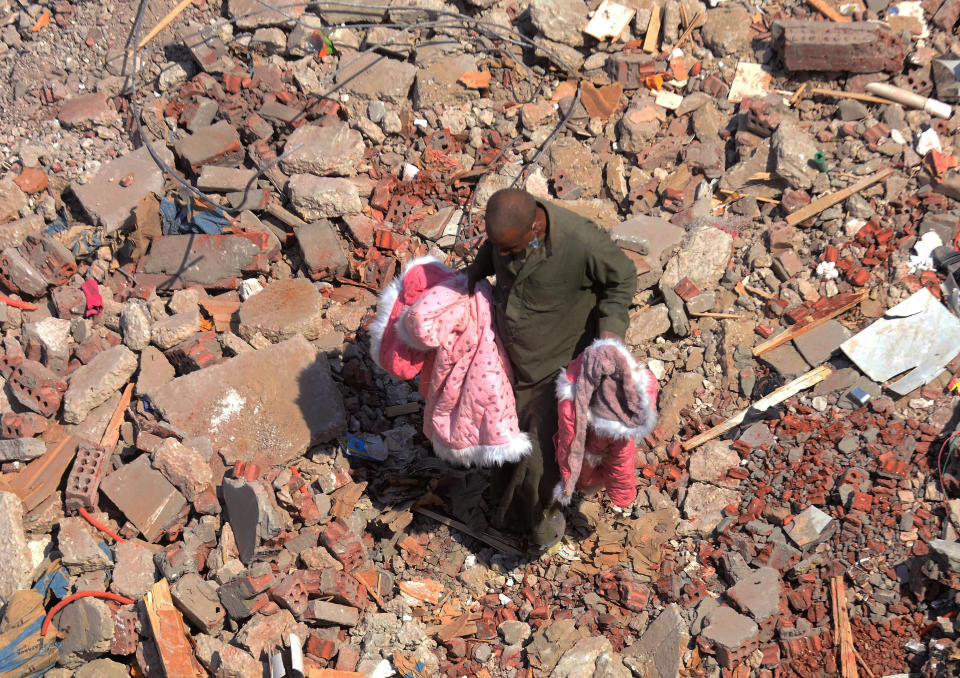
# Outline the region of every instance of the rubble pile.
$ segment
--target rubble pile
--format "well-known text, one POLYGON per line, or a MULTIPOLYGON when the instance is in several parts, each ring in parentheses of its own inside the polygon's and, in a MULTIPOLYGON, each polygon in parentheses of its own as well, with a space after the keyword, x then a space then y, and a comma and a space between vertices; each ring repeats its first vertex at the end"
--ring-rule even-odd
POLYGON ((8 83, 0 142, 0 376, 0 676, 102 676, 262 676, 275 655, 310 676, 667 677, 853 675, 960 676, 960 504, 956 447, 960 291, 954 252, 960 242, 960 170, 956 159, 960 1, 753 4, 691 0, 477 0, 404 4, 207 2, 188 7, 134 56, 132 49, 166 13, 78 2, 0 2, 0 67, 8 83), (428 451, 417 385, 392 379, 373 364, 367 333, 379 292, 414 258, 430 254, 459 266, 482 240, 485 200, 512 185, 596 220, 636 264, 638 284, 626 341, 660 380, 659 426, 638 445, 639 496, 632 508, 617 510, 600 493, 574 502, 565 541, 540 558, 486 523, 486 473, 450 467, 428 451))

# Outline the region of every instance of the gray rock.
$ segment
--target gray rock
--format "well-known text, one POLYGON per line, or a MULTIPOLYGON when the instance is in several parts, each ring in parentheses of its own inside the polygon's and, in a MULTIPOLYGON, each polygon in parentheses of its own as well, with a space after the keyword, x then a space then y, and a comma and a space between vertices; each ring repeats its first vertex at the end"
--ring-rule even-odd
POLYGON ((63 420, 67 423, 78 424, 82 422, 90 411, 107 400, 120 388, 127 383, 137 368, 137 358, 126 346, 116 346, 100 353, 88 364, 82 366, 71 374, 68 388, 63 397, 63 420))
POLYGON ((134 351, 141 351, 150 345, 152 320, 146 301, 139 299, 128 299, 124 304, 120 313, 120 327, 124 345, 134 351))
POLYGON ((625 655, 636 657, 640 660, 645 671, 642 675, 652 678, 673 678, 680 675, 684 655, 690 640, 689 630, 680 613, 680 608, 675 604, 671 604, 648 626, 637 642, 625 649, 625 655))
POLYGON ((128 540, 114 545, 114 554, 115 564, 110 586, 111 590, 121 595, 134 599, 140 599, 157 580, 153 553, 155 548, 136 540, 128 540))
POLYGON ((16 438, 0 440, 0 461, 27 461, 42 456, 46 451, 46 444, 42 439, 36 438, 16 438))
POLYGON ((291 176, 288 185, 289 195, 294 208, 305 221, 310 222, 325 218, 360 213, 362 206, 356 184, 345 179, 319 177, 308 174, 296 174, 291 176))
POLYGON ((580 640, 562 656, 554 669, 550 674, 550 678, 592 678, 596 668, 597 660, 603 655, 609 655, 613 653, 612 645, 608 639, 602 636, 592 636, 580 640))
POLYGON ((706 621, 706 625, 701 634, 706 639, 715 645, 732 653, 740 649, 755 639, 759 633, 759 627, 750 618, 738 613, 728 606, 722 605, 711 612, 706 621))
POLYGON ((177 314, 163 319, 153 324, 151 332, 152 343, 162 350, 167 350, 190 338, 201 330, 202 318, 198 309, 177 314))
POLYGON ((723 508, 729 504, 739 504, 739 494, 734 490, 699 482, 693 484, 688 488, 683 507, 684 516, 690 520, 680 522, 677 532, 682 536, 694 535, 704 537, 710 536, 723 517, 723 508))
POLYGON ((691 227, 678 252, 667 261, 660 283, 660 289, 673 288, 682 278, 687 277, 702 291, 715 287, 725 273, 732 251, 733 237, 728 233, 714 226, 708 217, 696 221, 691 227))
POLYGON ((667 332, 671 326, 668 310, 666 304, 657 304, 636 315, 630 322, 625 339, 628 344, 637 345, 655 338, 667 332))
POLYGON ((530 625, 525 622, 513 620, 509 620, 501 623, 498 627, 498 631, 503 640, 505 645, 519 645, 531 637, 531 630, 530 625))
POLYGON ((111 565, 111 561, 105 552, 99 546, 99 540, 87 529, 88 524, 83 518, 75 517, 61 520, 57 540, 58 548, 62 556, 62 561, 71 573, 89 572, 103 569, 111 565))
POLYGON ((33 582, 32 577, 33 566, 30 551, 27 545, 23 525, 23 506, 20 499, 15 494, 8 492, 0 492, 0 602, 5 603, 15 591, 30 587, 33 582))
POLYGON ((842 121, 856 121, 865 119, 869 114, 868 109, 859 101, 852 99, 842 99, 838 105, 838 115, 842 121))
POLYGON ((530 19, 539 32, 548 39, 575 47, 583 45, 583 35, 582 30, 588 20, 588 8, 582 0, 533 0, 530 4, 530 19))
POLYGON ((102 658, 91 661, 78 669, 73 673, 73 678, 129 678, 129 668, 125 665, 107 658, 102 658))
MULTIPOLYGON (((336 76, 337 87, 346 93, 356 96, 401 103, 407 100, 418 71, 416 66, 408 62, 392 59, 376 53, 367 53, 355 55, 345 50, 342 63, 348 63, 336 76)), ((378 123, 384 119, 382 114, 379 120, 372 121, 378 123)))
POLYGON ((787 528, 787 534, 794 543, 802 549, 822 542, 829 538, 837 529, 837 521, 823 511, 814 506, 810 506, 795 517, 787 528))
POLYGON ((702 38, 705 45, 719 57, 740 52, 749 48, 752 31, 750 27, 752 22, 750 15, 746 10, 740 7, 720 8, 709 10, 706 14, 702 30, 702 38))
POLYGON ((289 136, 284 147, 285 158, 280 162, 283 169, 287 174, 313 174, 322 176, 330 175, 353 176, 362 164, 365 147, 360 133, 350 128, 346 123, 339 122, 321 127, 314 125, 303 125, 289 136))
POLYGON ((740 458, 737 452, 733 449, 730 441, 711 440, 699 447, 691 454, 689 462, 689 474, 692 481, 716 484, 726 476, 727 471, 740 465, 740 458))
POLYGON ((247 299, 239 309, 239 335, 250 342, 258 335, 274 343, 280 342, 300 334, 309 340, 314 340, 319 336, 322 326, 323 315, 320 292, 306 279, 286 279, 272 282, 259 293, 247 299))
POLYGON ((814 140, 808 133, 791 124, 785 122, 780 124, 771 139, 771 148, 774 158, 774 172, 783 179, 792 187, 798 189, 811 189, 819 171, 811 162, 818 149, 814 140))

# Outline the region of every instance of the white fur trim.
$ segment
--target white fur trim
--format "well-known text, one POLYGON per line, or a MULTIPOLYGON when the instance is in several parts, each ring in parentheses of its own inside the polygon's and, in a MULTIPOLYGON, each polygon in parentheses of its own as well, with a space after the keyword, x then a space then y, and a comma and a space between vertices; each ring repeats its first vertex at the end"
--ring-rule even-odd
POLYGON ((417 266, 433 264, 447 268, 443 262, 431 255, 427 255, 411 260, 399 277, 392 280, 386 288, 382 291, 378 300, 376 318, 371 324, 369 331, 370 337, 370 349, 371 357, 378 366, 382 367, 380 359, 380 351, 382 344, 382 340, 400 292, 405 274, 417 266))
POLYGON ((520 461, 530 453, 532 446, 529 436, 525 433, 521 432, 514 438, 510 442, 498 445, 477 445, 459 449, 453 449, 435 441, 432 443, 437 456, 451 464, 468 467, 472 466, 487 467, 520 461))
POLYGON ((554 500, 564 506, 568 506, 571 502, 572 496, 564 493, 563 482, 558 482, 554 489, 553 494, 554 500))
POLYGON ((602 455, 598 455, 587 452, 585 452, 583 461, 585 465, 588 464, 592 467, 597 468, 601 466, 603 461, 602 455))
POLYGON ((575 393, 575 383, 570 381, 567 376, 567 371, 564 369, 559 372, 556 381, 556 396, 559 401, 566 401, 573 400, 575 393))

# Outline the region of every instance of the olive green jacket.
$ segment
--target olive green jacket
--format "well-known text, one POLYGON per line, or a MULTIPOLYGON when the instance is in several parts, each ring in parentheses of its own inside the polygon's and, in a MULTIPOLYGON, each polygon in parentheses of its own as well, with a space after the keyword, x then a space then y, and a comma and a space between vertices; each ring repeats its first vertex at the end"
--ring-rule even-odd
POLYGON ((547 211, 549 231, 538 249, 528 250, 524 259, 500 256, 487 241, 478 251, 476 264, 482 276, 496 275, 494 297, 498 333, 511 360, 518 386, 533 384, 554 376, 602 332, 609 331, 623 337, 629 324, 628 313, 631 301, 636 291, 637 279, 635 266, 605 232, 590 220, 562 207, 546 202, 537 202, 547 211))

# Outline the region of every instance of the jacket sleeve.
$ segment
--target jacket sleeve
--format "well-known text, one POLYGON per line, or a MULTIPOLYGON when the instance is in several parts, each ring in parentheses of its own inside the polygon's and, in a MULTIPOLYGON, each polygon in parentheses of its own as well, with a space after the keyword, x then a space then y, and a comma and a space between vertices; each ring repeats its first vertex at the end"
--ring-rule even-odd
POLYGON ((637 282, 636 268, 633 263, 605 232, 595 226, 589 240, 586 254, 587 260, 585 272, 598 296, 598 332, 610 331, 623 339, 629 324, 629 307, 636 292, 637 282))

